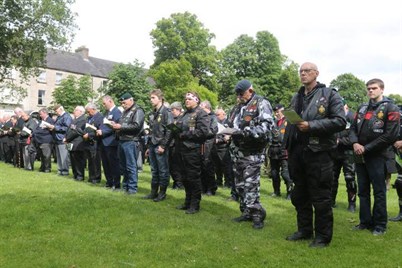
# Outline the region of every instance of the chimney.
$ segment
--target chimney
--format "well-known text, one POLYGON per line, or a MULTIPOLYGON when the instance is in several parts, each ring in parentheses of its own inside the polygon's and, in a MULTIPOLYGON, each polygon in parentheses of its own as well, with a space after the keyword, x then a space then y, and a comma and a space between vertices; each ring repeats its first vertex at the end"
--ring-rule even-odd
POLYGON ((89 58, 89 49, 84 46, 82 46, 78 48, 75 51, 75 53, 80 53, 82 57, 84 60, 88 60, 89 58))

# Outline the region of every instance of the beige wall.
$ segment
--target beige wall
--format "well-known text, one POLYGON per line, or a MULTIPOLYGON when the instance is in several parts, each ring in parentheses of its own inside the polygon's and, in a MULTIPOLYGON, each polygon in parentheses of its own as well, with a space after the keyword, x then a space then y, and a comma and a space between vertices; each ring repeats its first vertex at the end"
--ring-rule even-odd
MULTIPOLYGON (((26 111, 37 111, 42 108, 50 106, 53 99, 52 94, 53 90, 59 85, 56 82, 56 73, 60 73, 63 79, 70 75, 74 75, 78 79, 84 75, 75 74, 51 69, 46 69, 46 80, 42 81, 39 81, 39 77, 31 78, 28 83, 22 86, 27 89, 27 97, 20 103, 11 100, 7 102, 6 100, 4 104, 0 104, 0 112, 13 110, 17 106, 22 107, 26 111), (44 101, 42 106, 38 104, 38 90, 44 90, 45 92, 44 101)), ((96 93, 98 88, 102 85, 103 81, 107 80, 106 78, 92 77, 92 81, 93 85, 92 88, 96 93)), ((21 83, 17 76, 16 83, 21 83)), ((85 105, 86 103, 81 104, 85 105)))

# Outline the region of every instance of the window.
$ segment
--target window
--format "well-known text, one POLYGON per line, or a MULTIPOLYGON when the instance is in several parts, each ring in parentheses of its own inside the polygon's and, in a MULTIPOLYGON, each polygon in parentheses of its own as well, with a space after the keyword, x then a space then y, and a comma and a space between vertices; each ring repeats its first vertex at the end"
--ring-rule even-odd
POLYGON ((37 80, 37 82, 42 83, 46 83, 46 71, 42 71, 38 77, 37 80))
POLYGON ((38 90, 38 105, 46 105, 44 104, 45 90, 38 90))
POLYGON ((56 73, 55 84, 58 85, 61 83, 63 74, 61 73, 56 73))

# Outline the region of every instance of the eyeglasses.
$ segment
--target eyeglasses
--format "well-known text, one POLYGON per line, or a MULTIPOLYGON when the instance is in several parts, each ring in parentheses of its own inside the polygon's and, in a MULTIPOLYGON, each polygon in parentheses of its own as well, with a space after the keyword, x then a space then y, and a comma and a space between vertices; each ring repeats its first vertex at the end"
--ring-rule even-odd
POLYGON ((300 69, 299 72, 301 75, 304 71, 304 73, 310 73, 312 71, 317 71, 314 69, 300 69))
POLYGON ((378 87, 367 87, 367 91, 371 91, 370 90, 374 91, 380 88, 378 87))

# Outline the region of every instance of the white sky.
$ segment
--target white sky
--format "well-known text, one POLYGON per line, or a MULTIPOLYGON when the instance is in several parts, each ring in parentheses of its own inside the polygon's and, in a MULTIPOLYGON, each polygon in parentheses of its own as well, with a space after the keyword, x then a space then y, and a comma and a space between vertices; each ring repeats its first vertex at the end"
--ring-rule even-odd
POLYGON ((319 81, 327 85, 340 74, 350 73, 365 81, 376 77, 385 81, 385 94, 402 94, 402 0, 368 0, 364 1, 344 0, 331 1, 319 0, 280 0, 276 1, 262 0, 233 0, 229 1, 209 0, 147 0, 143 1, 123 0, 98 0, 94 1, 76 0, 73 10, 78 13, 77 23, 80 28, 72 45, 73 49, 83 45, 89 48, 90 56, 125 63, 132 62, 137 59, 148 67, 153 63, 154 56, 150 33, 156 26, 156 22, 163 18, 169 18, 171 14, 189 12, 196 15, 199 21, 217 37, 212 42, 220 51, 242 34, 246 34, 254 38, 258 31, 269 31, 278 39, 281 52, 300 65, 304 62, 309 61, 316 63, 320 71, 319 81))

